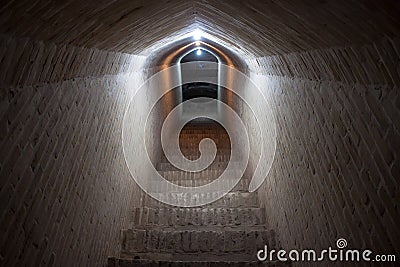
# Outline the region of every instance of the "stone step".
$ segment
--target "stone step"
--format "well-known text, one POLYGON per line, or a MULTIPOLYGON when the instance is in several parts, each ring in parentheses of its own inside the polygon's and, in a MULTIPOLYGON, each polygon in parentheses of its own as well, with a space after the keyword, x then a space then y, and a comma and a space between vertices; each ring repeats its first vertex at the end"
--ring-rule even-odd
MULTIPOLYGON (((180 141, 179 146, 182 149, 187 149, 194 152, 199 151, 199 144, 202 139, 205 139, 203 138, 198 138, 200 139, 196 139, 190 140, 180 141)), ((229 151, 231 148, 231 144, 225 140, 221 140, 210 138, 211 139, 212 139, 218 149, 223 150, 224 154, 228 154, 227 151, 229 151)), ((168 145, 167 148, 169 148, 168 145)))
POLYGON ((196 127, 194 127, 190 129, 189 128, 185 128, 180 132, 180 136, 190 135, 192 136, 207 135, 211 135, 228 137, 228 136, 227 132, 223 131, 222 129, 214 128, 207 129, 196 127))
POLYGON ((158 260, 136 259, 132 259, 125 258, 121 259, 113 257, 108 258, 108 267, 255 267, 259 266, 278 267, 291 266, 291 263, 287 262, 282 262, 276 261, 272 262, 250 261, 232 261, 230 258, 226 261, 177 261, 162 261, 158 260))
MULTIPOLYGON (((240 207, 259 207, 259 203, 258 201, 257 194, 253 192, 252 193, 248 192, 229 192, 223 197, 214 202, 205 206, 220 207, 227 207, 231 208, 240 207)), ((160 202, 144 192, 143 196, 141 206, 150 207, 171 207, 168 205, 160 202)), ((202 199, 207 198, 211 195, 217 193, 214 192, 210 193, 204 193, 196 195, 196 199, 202 199)), ((181 199, 185 197, 180 194, 172 193, 169 196, 170 199, 177 198, 181 199)))
MULTIPOLYGON (((209 156, 204 155, 203 157, 208 161, 219 162, 229 162, 231 156, 230 153, 231 152, 227 153, 226 154, 225 151, 221 151, 224 152, 225 153, 219 153, 220 151, 218 151, 217 155, 213 158, 209 156)), ((197 160, 200 156, 200 152, 197 151, 197 153, 190 153, 190 155, 185 155, 186 159, 193 160, 197 160)), ((175 162, 182 162, 181 157, 175 156, 176 155, 172 156, 172 160, 175 162)), ((165 155, 163 155, 160 160, 160 163, 169 163, 169 162, 165 155)))
POLYGON ((199 131, 193 130, 191 131, 181 131, 181 132, 179 136, 180 141, 192 140, 196 139, 209 138, 224 141, 230 141, 229 135, 217 131, 201 132, 201 130, 199 131))
POLYGON ((227 153, 231 148, 231 144, 229 140, 230 139, 221 139, 213 137, 204 136, 204 137, 189 138, 181 139, 180 139, 179 143, 179 147, 182 149, 196 149, 192 152, 198 151, 199 145, 201 141, 206 138, 210 139, 215 143, 216 147, 220 149, 221 150, 228 150, 223 152, 227 153))
MULTIPOLYGON (((196 172, 189 172, 178 170, 174 170, 158 171, 161 176, 165 178, 165 179, 174 183, 179 183, 185 181, 197 181, 197 183, 200 183, 199 180, 207 181, 207 183, 212 181, 218 178, 224 171, 225 170, 211 169, 207 169, 202 171, 196 172)), ((246 175, 241 178, 242 179, 248 181, 250 181, 250 175, 246 175)), ((150 178, 150 181, 155 179, 150 178)))
MULTIPOLYGON (((188 179, 176 181, 171 181, 175 184, 186 187, 197 187, 208 184, 214 180, 216 179, 203 179, 189 180, 189 178, 186 178, 188 179)), ((161 185, 158 181, 154 181, 150 180, 148 182, 151 187, 150 192, 161 193, 165 192, 172 193, 177 193, 180 191, 175 191, 166 187, 161 185)), ((230 192, 247 192, 248 190, 249 181, 244 179, 240 179, 230 192)), ((217 187, 212 187, 207 191, 210 192, 222 192, 222 189, 217 187)), ((230 185, 228 186, 234 185, 234 182, 235 181, 231 180, 226 183, 230 185)), ((172 180, 170 180, 166 178, 166 179, 170 181, 172 180)))
POLYGON ((175 254, 174 260, 183 260, 187 254, 194 255, 199 255, 201 259, 209 260, 214 256, 232 255, 234 254, 251 255, 250 259, 256 260, 256 252, 266 246, 275 248, 276 246, 274 231, 265 229, 261 230, 243 229, 225 230, 227 229, 215 230, 178 230, 178 228, 173 230, 155 229, 131 229, 123 230, 122 255, 127 256, 134 256, 140 253, 156 253, 175 254))
MULTIPOLYGON (((204 158, 209 162, 223 162, 228 163, 231 159, 231 155, 230 153, 226 153, 223 151, 224 153, 217 153, 214 158, 212 155, 212 152, 204 152, 203 158, 204 158)), ((185 150, 181 149, 182 155, 186 158, 185 161, 188 160, 193 161, 197 160, 200 156, 200 152, 196 151, 189 151, 189 149, 185 150)), ((158 162, 159 163, 181 162, 183 162, 184 160, 181 155, 177 155, 175 154, 171 156, 173 160, 169 161, 164 154, 163 156, 162 156, 158 162)))
MULTIPOLYGON (((189 153, 188 155, 198 156, 200 152, 199 151, 199 143, 201 139, 197 142, 190 142, 180 143, 179 147, 182 151, 183 154, 189 153)), ((218 150, 217 154, 224 155, 229 155, 231 150, 231 146, 230 143, 213 142, 216 144, 217 152, 218 150)), ((175 147, 171 147, 167 146, 166 149, 170 149, 170 152, 175 147)), ((213 151, 214 150, 208 151, 207 150, 204 152, 208 153, 213 151)))
POLYGON ((218 132, 213 131, 207 132, 187 131, 182 131, 179 136, 179 141, 198 140, 205 138, 215 139, 217 141, 230 142, 230 140, 229 135, 218 132))
MULTIPOLYGON (((199 140, 189 140, 184 142, 182 141, 179 142, 179 148, 183 150, 186 149, 190 151, 188 152, 198 152, 199 150, 199 145, 202 138, 197 139, 199 140)), ((231 149, 231 143, 230 143, 225 140, 221 140, 209 138, 212 139, 217 147, 218 148, 224 152, 223 154, 228 154, 230 153, 226 153, 231 149)), ((172 148, 170 147, 166 146, 168 147, 166 148, 172 148)))
MULTIPOLYGON (((180 170, 175 167, 175 166, 168 162, 160 162, 159 164, 158 162, 156 169, 159 171, 169 171, 180 170)), ((204 170, 218 170, 222 171, 227 167, 228 163, 229 162, 213 162, 204 170)), ((233 168, 238 168, 236 167, 240 165, 236 162, 233 162, 232 164, 233 168)), ((196 164, 193 165, 196 166, 196 164)))
POLYGON ((197 133, 198 132, 209 132, 211 131, 224 133, 225 132, 223 127, 217 124, 211 123, 209 124, 186 124, 184 128, 183 128, 181 132, 188 132, 193 131, 197 133))
MULTIPOLYGON (((209 170, 218 171, 222 173, 226 168, 228 165, 229 161, 213 161, 204 169, 196 172, 198 173, 203 172, 209 170)), ((184 170, 179 169, 169 162, 160 162, 156 165, 157 167, 155 168, 159 171, 172 171, 177 170, 175 171, 187 172, 184 170)), ((190 166, 196 166, 196 169, 200 167, 198 163, 193 162, 189 162, 190 166)), ((233 162, 232 166, 236 167, 239 166, 237 162, 233 162)), ((183 160, 181 161, 174 161, 174 163, 183 164, 183 160)))
POLYGON ((224 169, 219 170, 217 169, 207 169, 202 171, 196 172, 188 172, 179 170, 175 170, 159 171, 160 174, 166 179, 170 181, 174 181, 195 180, 207 179, 211 181, 217 178, 223 173, 224 169))
POLYGON ((131 215, 131 227, 136 229, 140 227, 164 227, 197 226, 223 226, 227 227, 252 226, 266 226, 265 208, 215 208, 211 207, 203 208, 157 208, 141 207, 139 208, 135 208, 131 215))

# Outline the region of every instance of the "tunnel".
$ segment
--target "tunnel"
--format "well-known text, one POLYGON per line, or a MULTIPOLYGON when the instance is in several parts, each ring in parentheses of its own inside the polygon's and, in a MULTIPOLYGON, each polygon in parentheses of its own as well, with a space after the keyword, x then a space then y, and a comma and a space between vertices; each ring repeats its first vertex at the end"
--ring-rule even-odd
POLYGON ((135 0, 81 1, 7 0, 0 7, 0 212, 0 266, 7 266, 329 266, 398 266, 400 246, 400 18, 400 2, 392 0, 375 1, 369 0, 240 1, 212 0, 139 1, 135 0))

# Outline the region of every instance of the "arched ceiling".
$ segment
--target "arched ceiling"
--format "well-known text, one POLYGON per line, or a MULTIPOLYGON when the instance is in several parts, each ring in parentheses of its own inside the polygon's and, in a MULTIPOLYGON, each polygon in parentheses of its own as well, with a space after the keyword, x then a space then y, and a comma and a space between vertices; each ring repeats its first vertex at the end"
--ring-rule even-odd
MULTIPOLYGON (((191 37, 187 37, 189 38, 184 38, 166 45, 161 48, 154 47, 154 52, 147 59, 144 68, 157 72, 167 67, 177 64, 180 58, 190 51, 199 47, 195 44, 199 42, 199 46, 212 52, 217 56, 218 56, 222 63, 240 70, 243 72, 246 72, 248 67, 245 61, 238 55, 232 51, 228 49, 222 45, 215 42, 211 40, 204 38, 200 41, 196 41, 191 37)), ((153 72, 150 73, 154 74, 153 72)))
POLYGON ((197 51, 199 50, 199 49, 195 49, 185 55, 181 60, 182 63, 194 61, 205 61, 218 63, 218 59, 211 53, 206 50, 204 50, 200 49, 200 56, 197 51))
POLYGON ((400 13, 400 1, 392 0, 381 1, 369 0, 356 1, 352 0, 305 0, 301 1, 285 0, 268 1, 264 0, 240 1, 226 0, 170 0, 110 0, 94 1, 68 0, 64 1, 26 0, 9 0, 0 6, 0 32, 17 37, 29 37, 36 40, 114 51, 147 55, 156 48, 171 42, 189 33, 198 27, 204 31, 213 35, 224 44, 239 52, 246 57, 256 57, 354 44, 365 44, 384 37, 399 37, 400 22, 398 18, 400 13))

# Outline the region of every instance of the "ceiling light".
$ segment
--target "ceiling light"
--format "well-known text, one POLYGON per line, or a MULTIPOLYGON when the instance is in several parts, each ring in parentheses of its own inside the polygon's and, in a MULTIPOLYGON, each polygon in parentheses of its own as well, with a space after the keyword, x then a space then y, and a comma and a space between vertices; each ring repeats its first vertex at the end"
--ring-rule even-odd
POLYGON ((202 54, 201 48, 200 50, 199 48, 196 52, 197 57, 198 56, 201 56, 202 54))
POLYGON ((202 31, 198 30, 195 30, 193 33, 193 38, 196 40, 200 40, 202 37, 202 31))

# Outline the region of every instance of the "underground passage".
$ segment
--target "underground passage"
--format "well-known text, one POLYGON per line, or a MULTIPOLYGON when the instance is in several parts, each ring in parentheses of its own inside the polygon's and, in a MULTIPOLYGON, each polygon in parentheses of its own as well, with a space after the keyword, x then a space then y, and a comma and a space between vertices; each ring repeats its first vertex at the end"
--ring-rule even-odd
POLYGON ((368 0, 242 1, 214 0, 138 1, 134 0, 86 1, 7 0, 0 7, 0 212, 0 266, 101 266, 108 267, 165 266, 399 266, 400 253, 400 2, 392 0, 376 1, 368 0))

